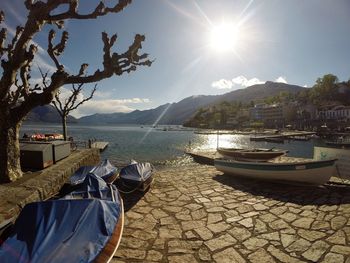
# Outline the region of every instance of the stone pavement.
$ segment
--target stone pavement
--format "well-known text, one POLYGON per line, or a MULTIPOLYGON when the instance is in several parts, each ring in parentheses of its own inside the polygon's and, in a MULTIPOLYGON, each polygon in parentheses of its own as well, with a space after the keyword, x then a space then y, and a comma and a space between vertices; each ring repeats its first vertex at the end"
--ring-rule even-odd
POLYGON ((245 179, 233 178, 218 171, 210 166, 192 164, 188 166, 176 167, 167 167, 157 171, 155 175, 156 180, 149 191, 143 196, 124 197, 126 207, 124 233, 119 247, 112 262, 250 262, 254 263, 273 262, 329 262, 350 263, 350 186, 342 185, 328 185, 321 187, 308 187, 276 184, 245 179))

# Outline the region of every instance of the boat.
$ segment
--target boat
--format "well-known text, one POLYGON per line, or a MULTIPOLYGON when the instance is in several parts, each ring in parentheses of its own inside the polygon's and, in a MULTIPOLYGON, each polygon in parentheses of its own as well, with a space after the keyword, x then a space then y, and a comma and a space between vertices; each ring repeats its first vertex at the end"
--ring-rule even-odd
POLYGON ((103 179, 108 183, 111 183, 117 178, 118 174, 117 175, 118 168, 111 164, 109 160, 105 159, 98 164, 99 165, 93 166, 83 166, 81 167, 71 176, 69 181, 71 185, 76 185, 81 184, 89 173, 92 173, 99 176, 103 179))
POLYGON ((262 161, 266 161, 277 157, 286 154, 286 152, 287 151, 270 148, 272 149, 249 149, 229 148, 218 148, 217 150, 221 155, 238 160, 247 160, 262 161))
POLYGON ((13 232, 5 241, 0 248, 0 262, 4 263, 13 262, 40 262, 45 263, 88 262, 110 262, 119 245, 123 231, 124 217, 124 210, 122 200, 116 187, 105 182, 99 177, 90 173, 85 179, 83 184, 78 190, 60 199, 31 203, 26 205, 21 212, 15 223, 13 232))
POLYGON ((118 180, 117 179, 116 183, 119 187, 117 188, 122 192, 128 193, 137 190, 144 192, 148 189, 153 181, 153 173, 154 169, 152 165, 148 162, 144 163, 139 163, 133 160, 132 160, 130 164, 121 169, 118 180))
POLYGON ((335 163, 336 159, 325 160, 321 160, 287 157, 280 157, 271 161, 263 162, 254 162, 240 161, 224 158, 219 158, 214 160, 214 164, 216 169, 227 174, 237 176, 248 177, 257 179, 281 181, 282 182, 295 182, 319 185, 325 184, 335 172, 335 163))
POLYGON ((309 136, 289 136, 288 139, 298 141, 308 141, 312 138, 309 136))
POLYGON ((332 141, 326 141, 325 143, 330 146, 341 147, 350 147, 350 137, 345 137, 341 136, 336 139, 332 141))
POLYGON ((284 143, 284 138, 280 137, 265 137, 265 139, 263 139, 267 142, 276 143, 284 143))
POLYGON ((343 147, 350 147, 350 141, 326 141, 325 143, 330 146, 343 147))

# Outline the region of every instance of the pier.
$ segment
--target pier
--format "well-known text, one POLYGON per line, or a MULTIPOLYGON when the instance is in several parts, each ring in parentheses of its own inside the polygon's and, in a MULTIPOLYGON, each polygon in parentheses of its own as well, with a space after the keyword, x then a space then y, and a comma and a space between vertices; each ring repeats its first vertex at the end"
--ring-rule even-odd
POLYGON ((108 146, 109 143, 108 142, 104 142, 96 141, 97 142, 92 142, 91 145, 90 149, 91 148, 95 148, 99 150, 101 152, 105 150, 108 146))

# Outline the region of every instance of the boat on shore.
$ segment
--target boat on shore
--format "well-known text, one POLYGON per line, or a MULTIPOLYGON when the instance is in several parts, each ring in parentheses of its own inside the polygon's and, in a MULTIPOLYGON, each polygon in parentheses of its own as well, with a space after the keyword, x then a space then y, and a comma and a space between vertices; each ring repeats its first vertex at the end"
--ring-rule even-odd
POLYGON ((139 163, 133 160, 130 164, 121 169, 118 179, 115 183, 118 187, 119 190, 123 193, 129 193, 133 192, 137 190, 144 192, 148 190, 153 181, 153 175, 154 167, 149 163, 139 163))
POLYGON ((275 149, 271 148, 272 149, 258 149, 260 148, 252 149, 229 148, 228 148, 218 148, 217 150, 221 155, 238 160, 257 161, 265 161, 284 155, 287 151, 275 149))
POLYGON ((296 182, 308 184, 321 185, 326 183, 335 172, 335 163, 336 159, 317 161, 319 160, 310 159, 287 157, 280 157, 270 161, 264 162, 254 162, 240 161, 224 158, 219 158, 214 160, 214 164, 216 169, 229 175, 247 177, 256 179, 280 181, 283 182, 296 182))
POLYGON ((71 185, 77 185, 83 183, 86 177, 89 173, 92 173, 99 176, 100 177, 108 183, 112 183, 117 177, 118 175, 117 170, 118 172, 118 168, 111 164, 109 160, 105 159, 95 166, 83 166, 78 169, 71 177, 69 181, 71 185))
POLYGON ((13 232, 5 241, 0 248, 0 262, 55 262, 110 262, 119 245, 123 231, 124 217, 124 210, 122 200, 116 187, 105 182, 99 177, 93 174, 88 174, 80 188, 61 199, 52 200, 27 204, 21 212, 15 223, 13 232))

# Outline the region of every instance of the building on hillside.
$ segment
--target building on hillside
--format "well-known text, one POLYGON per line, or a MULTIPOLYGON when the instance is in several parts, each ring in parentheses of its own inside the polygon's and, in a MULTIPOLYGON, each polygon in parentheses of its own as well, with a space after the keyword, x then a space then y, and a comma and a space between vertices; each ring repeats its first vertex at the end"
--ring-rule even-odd
POLYGON ((317 114, 317 119, 326 121, 327 120, 342 121, 349 122, 350 120, 350 106, 338 105, 334 106, 325 106, 317 110, 316 116, 317 114))
POLYGON ((250 108, 250 119, 254 121, 262 121, 263 115, 263 108, 267 105, 265 104, 256 104, 254 107, 250 108))

